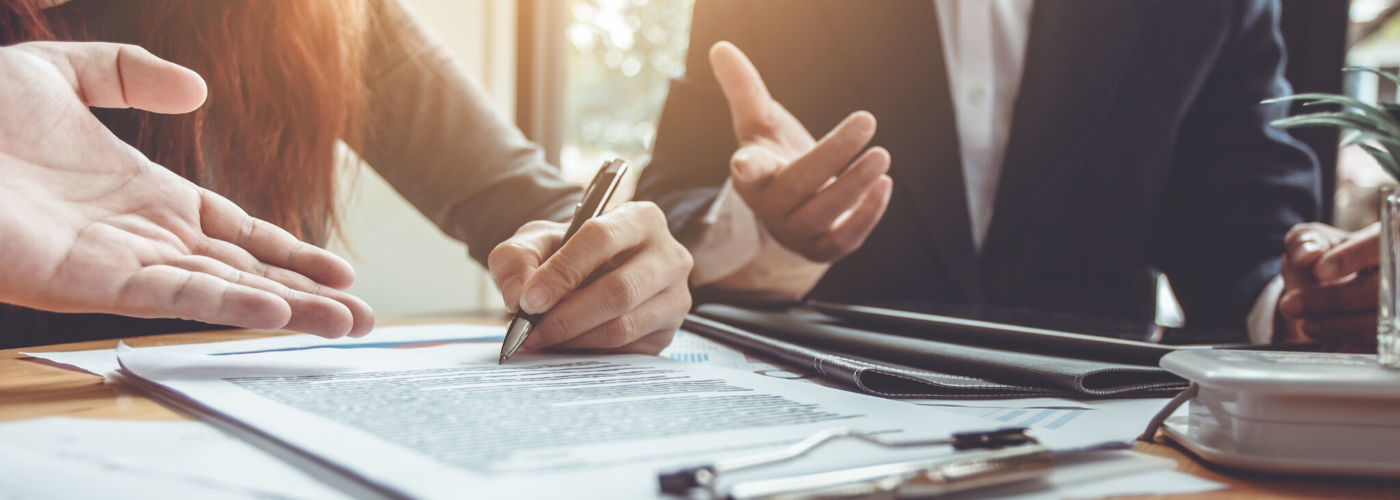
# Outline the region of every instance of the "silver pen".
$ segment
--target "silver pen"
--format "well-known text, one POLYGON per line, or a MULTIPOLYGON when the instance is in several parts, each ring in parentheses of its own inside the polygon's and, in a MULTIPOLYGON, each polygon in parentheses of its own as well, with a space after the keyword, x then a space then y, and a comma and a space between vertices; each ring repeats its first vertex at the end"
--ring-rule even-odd
MULTIPOLYGON (((587 220, 601 215, 607 207, 608 202, 628 169, 627 163, 619 158, 604 163, 590 183, 581 202, 577 205, 571 223, 560 243, 560 249, 565 245, 587 220)), ((543 319, 543 312, 536 314, 527 313, 523 310, 518 310, 508 327, 502 347, 498 364, 502 364, 514 354, 528 337, 533 328, 543 319)), ((586 282, 579 286, 585 286, 586 282)))

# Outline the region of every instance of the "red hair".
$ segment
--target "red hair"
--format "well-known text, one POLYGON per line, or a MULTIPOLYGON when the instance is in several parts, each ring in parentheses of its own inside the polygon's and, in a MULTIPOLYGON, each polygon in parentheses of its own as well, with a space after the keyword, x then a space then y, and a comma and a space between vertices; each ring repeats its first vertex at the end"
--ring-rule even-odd
MULTIPOLYGON (((186 115, 161 115, 135 110, 94 110, 113 131, 157 163, 232 200, 256 217, 272 222, 308 241, 323 245, 337 226, 337 206, 334 192, 338 139, 357 150, 362 133, 365 93, 362 72, 368 9, 363 0, 128 0, 119 8, 134 9, 135 26, 129 26, 138 44, 157 56, 193 69, 208 82, 209 98, 201 109, 186 115)), ((97 31, 81 14, 88 5, 71 4, 43 10, 38 0, 0 0, 0 45, 39 40, 90 40, 97 31)))

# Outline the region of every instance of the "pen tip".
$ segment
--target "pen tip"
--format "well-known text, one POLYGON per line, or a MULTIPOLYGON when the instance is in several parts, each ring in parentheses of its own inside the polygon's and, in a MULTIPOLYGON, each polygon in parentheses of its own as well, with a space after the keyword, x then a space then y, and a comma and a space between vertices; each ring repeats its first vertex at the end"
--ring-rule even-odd
POLYGON ((504 354, 501 354, 498 360, 498 365, 503 365, 504 361, 508 359, 508 356, 504 354))

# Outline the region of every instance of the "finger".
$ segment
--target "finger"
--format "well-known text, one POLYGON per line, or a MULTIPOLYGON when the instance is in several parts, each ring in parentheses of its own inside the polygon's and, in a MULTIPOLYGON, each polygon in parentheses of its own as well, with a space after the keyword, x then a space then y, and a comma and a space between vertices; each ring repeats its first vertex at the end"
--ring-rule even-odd
POLYGON ((727 100, 736 131, 767 127, 772 119, 771 108, 775 104, 756 68, 743 52, 728 41, 720 41, 710 48, 709 56, 712 69, 721 89, 727 100))
POLYGON ((1348 236, 1346 240, 1341 242, 1326 252, 1317 262, 1314 268, 1314 276, 1321 281, 1333 280, 1365 269, 1369 269, 1379 265, 1379 224, 1375 223, 1348 236))
POLYGON ((550 310, 567 295, 580 287, 595 270, 612 259, 643 244, 651 235, 645 224, 650 223, 665 228, 664 217, 652 203, 628 203, 611 212, 585 222, 574 236, 549 258, 524 283, 524 293, 518 306, 527 313, 538 314, 550 310), (654 214, 641 214, 642 207, 649 207, 654 214))
MULTIPOLYGON (((346 335, 357 338, 368 334, 373 329, 375 318, 372 308, 361 299, 351 294, 322 285, 298 273, 261 262, 240 247, 224 241, 206 238, 203 247, 197 250, 196 254, 208 257, 230 266, 235 269, 270 281, 295 291, 318 296, 340 303, 349 311, 353 320, 352 325, 346 335)), ((312 332, 290 326, 286 329, 308 333, 312 332)))
POLYGON ((1358 344, 1372 347, 1372 352, 1377 342, 1377 315, 1373 312, 1368 313, 1344 315, 1322 318, 1310 318, 1302 322, 1302 330, 1309 338, 1324 345, 1335 346, 1346 344, 1358 344))
POLYGON ((328 338, 340 338, 354 331, 355 319, 349 307, 330 298, 291 289, 270 279, 244 272, 226 264, 205 256, 183 256, 170 263, 173 267, 217 277, 234 284, 245 286, 275 294, 281 298, 290 306, 292 313, 289 321, 282 329, 312 334, 328 338))
MULTIPOLYGON (((537 348, 560 343, 599 327, 610 320, 623 316, 661 292, 669 285, 679 280, 672 270, 666 269, 665 262, 655 256, 639 255, 569 296, 548 312, 529 341, 534 342, 527 347, 537 348)), ((628 329, 628 334, 639 335, 645 332, 628 329)))
POLYGON ((835 227, 825 234, 819 236, 813 247, 812 254, 805 257, 816 262, 829 262, 851 253, 860 247, 882 217, 888 205, 892 191, 893 180, 888 175, 882 175, 866 193, 857 207, 837 222, 835 227))
POLYGON ((560 346, 552 347, 546 350, 553 351, 563 351, 587 354, 631 354, 658 355, 668 347, 674 339, 676 329, 667 329, 648 334, 633 342, 620 347, 610 348, 579 349, 560 346))
POLYGON ((815 147, 776 173, 768 187, 766 196, 774 198, 774 204, 782 208, 785 214, 813 196, 816 191, 845 169, 873 137, 876 127, 874 116, 867 112, 861 111, 850 115, 819 141, 815 147))
POLYGON ((1289 320, 1362 311, 1374 311, 1378 303, 1378 274, 1373 272, 1363 272, 1338 280, 1300 287, 1284 294, 1279 303, 1279 311, 1289 320))
POLYGON ((174 114, 191 112, 201 106, 207 95, 206 83, 198 74, 186 68, 158 58, 139 46, 110 43, 94 43, 51 42, 31 45, 43 52, 57 65, 70 67, 73 88, 88 106, 111 108, 125 108, 132 107, 153 112, 174 114))
POLYGON ((326 286, 342 290, 353 284, 354 272, 350 265, 344 260, 328 251, 300 241, 284 230, 274 225, 251 217, 230 201, 210 191, 201 189, 201 225, 208 236, 231 243, 244 249, 260 261, 298 273, 326 286))
POLYGON ((512 312, 517 309, 523 284, 558 246, 567 227, 565 224, 542 221, 537 221, 524 225, 516 235, 496 247, 488 257, 488 267, 500 289, 507 309, 512 312))
POLYGON ((1285 253, 1294 265, 1306 268, 1311 268, 1324 252, 1343 239, 1343 235, 1329 226, 1316 223, 1301 223, 1290 229, 1285 238, 1285 253))
POLYGON ((272 293, 237 284, 206 274, 189 271, 170 266, 150 266, 137 271, 122 286, 114 313, 143 318, 181 318, 213 324, 258 329, 281 329, 291 320, 292 310, 285 300, 272 293))
POLYGON ((888 170, 890 164, 888 151, 878 147, 872 149, 858 159, 852 168, 809 200, 799 206, 787 217, 788 227, 795 228, 807 235, 816 235, 831 229, 836 220, 851 209, 864 198, 866 193, 873 189, 875 184, 888 170))
POLYGON ((550 345, 550 349, 569 350, 598 349, 615 349, 630 345, 651 334, 666 331, 674 332, 681 324, 685 314, 690 309, 690 296, 688 290, 681 286, 674 286, 652 297, 633 308, 575 336, 553 344, 540 344, 533 347, 538 348, 550 345))

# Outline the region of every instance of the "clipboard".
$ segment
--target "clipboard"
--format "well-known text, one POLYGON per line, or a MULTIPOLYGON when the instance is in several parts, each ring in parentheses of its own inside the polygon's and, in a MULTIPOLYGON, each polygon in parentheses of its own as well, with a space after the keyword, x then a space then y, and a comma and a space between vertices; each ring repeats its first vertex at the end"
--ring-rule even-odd
MULTIPOLYGON (((1163 356, 1178 351, 1232 349, 1287 351, 1308 351, 1317 349, 1317 344, 1256 345, 1234 342, 1175 345, 1160 343, 1161 337, 1134 339, 1036 327, 920 312, 869 306, 809 301, 807 307, 857 327, 872 328, 888 334, 1014 351, 1083 359, 1157 366, 1163 356)), ((1201 340, 1220 340, 1218 334, 1201 340)))

